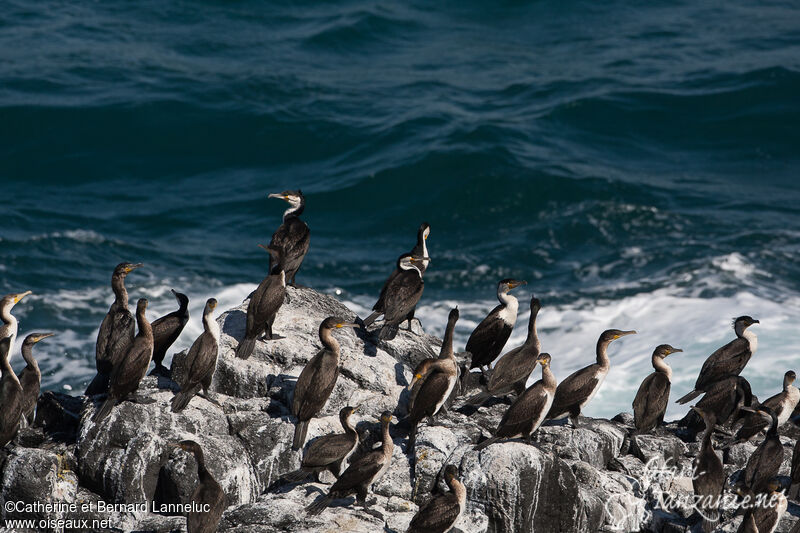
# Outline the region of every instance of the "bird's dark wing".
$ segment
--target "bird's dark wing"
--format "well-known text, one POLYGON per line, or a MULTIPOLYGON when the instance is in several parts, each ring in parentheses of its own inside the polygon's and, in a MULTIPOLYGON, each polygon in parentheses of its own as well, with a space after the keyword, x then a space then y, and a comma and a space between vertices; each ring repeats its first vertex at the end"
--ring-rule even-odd
POLYGON ((527 349, 523 345, 510 351, 502 356, 495 365, 489 382, 488 389, 489 392, 503 391, 507 390, 515 384, 521 381, 526 381, 536 366, 536 360, 539 354, 535 348, 527 349))
POLYGON ((499 437, 511 437, 527 431, 528 428, 546 406, 548 398, 543 382, 539 380, 526 390, 508 409, 501 420, 495 435, 499 437))
POLYGON ((309 248, 310 236, 310 231, 308 225, 297 217, 290 217, 280 226, 273 235, 271 240, 270 247, 278 248, 283 251, 282 260, 284 270, 288 273, 295 271, 298 269, 309 248))
POLYGON ((191 500, 199 505, 209 504, 209 512, 191 512, 187 517, 187 530, 196 533, 212 533, 216 532, 221 517, 226 507, 226 501, 224 493, 219 484, 215 482, 211 483, 206 482, 199 484, 192 495, 191 500))
POLYGON ((393 282, 395 278, 399 275, 400 271, 399 269, 395 268, 383 285, 378 299, 372 309, 373 311, 377 311, 382 312, 385 308, 385 300, 387 291, 393 282))
POLYGON ((468 340, 465 350, 472 353, 472 368, 487 365, 497 357, 507 341, 514 327, 509 325, 500 318, 499 313, 503 306, 497 306, 478 325, 473 331, 468 340))
POLYGON ((382 451, 373 451, 361 457, 349 465, 347 469, 341 475, 330 489, 330 493, 351 491, 363 483, 371 481, 380 471, 383 465, 384 457, 382 451))
POLYGON ((293 414, 301 420, 307 420, 314 416, 322 409, 335 385, 339 372, 337 359, 326 348, 319 352, 309 361, 301 372, 296 383, 293 401, 293 414))
POLYGON ((262 281, 257 291, 258 298, 256 300, 255 318, 257 322, 263 322, 267 320, 276 313, 283 303, 285 295, 285 289, 282 285, 278 276, 269 276, 262 281))
POLYGON ((436 496, 415 515, 410 524, 409 531, 416 533, 428 533, 445 532, 458 518, 460 511, 459 502, 454 494, 450 493, 442 495, 436 496))
POLYGON ((352 450, 356 439, 355 435, 341 434, 334 434, 332 435, 327 435, 313 441, 306 450, 302 462, 302 466, 306 467, 325 466, 340 460, 352 450))
POLYGON ((695 385, 695 390, 703 390, 724 377, 738 375, 749 360, 751 355, 749 341, 743 338, 737 338, 717 350, 707 358, 702 367, 695 385))
POLYGON ((570 410, 571 407, 577 406, 586 401, 598 385, 597 372, 600 365, 592 364, 573 373, 558 384, 550 412, 551 417, 558 416, 570 410))
POLYGON ((386 291, 384 299, 384 324, 398 324, 403 321, 411 310, 416 306, 420 299, 424 289, 424 283, 417 272, 413 271, 404 271, 396 276, 386 291))
POLYGON ((138 388, 139 383, 146 373, 148 367, 152 356, 152 345, 145 337, 137 337, 129 349, 123 357, 113 368, 111 372, 109 394, 119 399, 123 398, 138 388))
POLYGON ((643 380, 633 402, 634 418, 637 429, 650 429, 662 421, 668 402, 671 385, 669 380, 662 372, 653 372, 643 380))
POLYGON ((447 392, 450 384, 450 377, 444 373, 436 371, 430 374, 424 381, 418 392, 414 397, 413 403, 409 406, 409 419, 414 422, 418 422, 427 415, 434 415, 433 411, 437 403, 439 403, 447 392))
POLYGON ((18 376, 22 390, 21 402, 23 413, 27 413, 31 412, 37 402, 40 390, 40 377, 32 370, 25 366, 18 376))
POLYGON ((779 441, 767 438, 760 444, 749 458, 745 467, 744 476, 744 480, 753 491, 758 491, 764 488, 764 483, 776 476, 783 460, 783 448, 779 441))
POLYGON ((185 376, 185 381, 181 385, 181 390, 187 390, 202 382, 215 367, 218 353, 218 344, 212 335, 207 332, 203 332, 195 341, 190 348, 185 360, 188 362, 188 370, 185 376))
POLYGON ((96 358, 113 364, 122 357, 133 342, 135 331, 135 321, 133 315, 126 309, 119 309, 113 306, 102 322, 98 335, 96 347, 96 358))

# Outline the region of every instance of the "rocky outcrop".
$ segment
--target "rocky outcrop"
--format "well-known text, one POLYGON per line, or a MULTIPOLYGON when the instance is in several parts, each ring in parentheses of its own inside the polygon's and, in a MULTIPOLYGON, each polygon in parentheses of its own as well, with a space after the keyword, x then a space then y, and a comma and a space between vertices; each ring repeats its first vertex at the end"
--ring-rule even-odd
MULTIPOLYGON (((659 509, 663 496, 691 496, 691 462, 698 449, 693 434, 668 423, 652 435, 629 437, 633 419, 624 413, 612 420, 590 419, 578 429, 554 424, 540 428, 532 444, 517 441, 494 444, 477 453, 473 444, 492 433, 508 404, 495 399, 477 411, 456 399, 434 425, 420 424, 415 451, 407 450, 405 417, 411 369, 423 358, 438 355, 441 340, 426 333, 401 331, 393 341, 379 343, 376 332, 346 329, 334 332, 342 347, 342 368, 337 384, 321 415, 310 423, 308 440, 339 429, 337 412, 345 405, 360 405, 356 421, 362 444, 356 454, 368 452, 379 440, 378 415, 387 408, 396 415, 392 433, 395 446, 391 467, 371 491, 369 513, 353 505, 352 498, 339 501, 317 517, 306 517, 303 508, 328 488, 333 476, 324 472, 320 483, 288 484, 280 476, 299 467, 300 455, 290 449, 294 425, 289 409, 295 378, 320 347, 317 330, 327 315, 353 320, 355 315, 335 299, 308 289, 290 287, 273 329, 280 339, 258 342, 249 360, 236 359, 234 351, 244 332, 246 303, 219 316, 222 332, 219 360, 210 398, 195 397, 181 414, 170 413, 170 404, 176 385, 164 377, 146 377, 134 401, 123 402, 99 425, 90 420, 95 407, 89 399, 46 392, 39 401, 36 425, 21 432, 16 444, 0 454, 0 495, 2 500, 61 504, 52 509, 4 511, 3 518, 109 520, 103 527, 81 527, 80 531, 177 531, 185 528, 185 520, 168 506, 188 501, 197 481, 195 460, 172 444, 188 437, 202 444, 209 469, 225 490, 229 506, 222 519, 219 531, 237 532, 406 531, 412 517, 444 484, 440 474, 447 463, 457 465, 468 491, 467 509, 455 529, 465 533, 497 532, 694 531, 690 509, 659 509), (100 512, 101 501, 118 506, 100 512)), ((755 445, 742 443, 725 452, 726 469, 734 480, 755 445)), ((787 476, 795 434, 784 438, 787 458, 781 472, 787 476)), ((721 530, 735 531, 740 518, 728 512, 721 530)), ((777 531, 789 531, 795 519, 792 506, 777 531)), ((181 373, 183 353, 173 360, 173 373, 181 373)))

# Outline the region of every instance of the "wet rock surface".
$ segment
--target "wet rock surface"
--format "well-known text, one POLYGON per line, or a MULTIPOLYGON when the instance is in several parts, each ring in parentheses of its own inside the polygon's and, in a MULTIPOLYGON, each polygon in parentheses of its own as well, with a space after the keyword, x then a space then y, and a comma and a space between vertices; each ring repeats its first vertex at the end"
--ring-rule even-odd
MULTIPOLYGON (((543 425, 530 444, 520 441, 497 443, 477 452, 471 448, 494 430, 510 401, 491 400, 478 410, 457 399, 432 424, 420 423, 415 450, 407 450, 405 417, 411 371, 422 358, 438 356, 441 340, 433 335, 402 330, 393 341, 378 342, 377 330, 345 329, 334 332, 342 351, 340 378, 321 414, 310 423, 307 441, 340 430, 337 411, 345 405, 361 406, 354 418, 362 442, 355 456, 365 453, 380 442, 378 415, 387 408, 396 415, 391 431, 395 445, 391 467, 370 490, 368 511, 354 505, 354 497, 337 500, 317 517, 306 516, 303 508, 328 489, 334 477, 327 472, 302 484, 282 482, 281 475, 299 467, 301 454, 290 449, 294 426, 290 411, 294 382, 306 362, 321 348, 317 333, 320 322, 329 315, 352 321, 356 316, 335 299, 306 288, 290 288, 273 328, 279 339, 258 342, 249 360, 236 359, 234 350, 243 334, 247 302, 219 316, 222 332, 218 364, 209 399, 197 396, 181 414, 169 412, 175 384, 165 377, 145 377, 134 400, 121 403, 102 423, 94 424, 90 418, 100 401, 48 392, 40 397, 36 425, 22 430, 15 444, 0 452, 0 503, 15 501, 78 505, 78 510, 3 511, 3 518, 108 520, 107 527, 80 531, 185 531, 185 519, 167 506, 188 501, 198 479, 195 459, 172 445, 182 439, 195 439, 204 449, 208 469, 226 492, 228 506, 218 530, 236 532, 405 531, 417 509, 446 488, 441 474, 446 464, 457 465, 467 490, 467 506, 454 531, 469 533, 496 532, 699 531, 690 509, 663 510, 657 504, 665 495, 691 497, 691 463, 699 448, 693 434, 672 423, 631 439, 632 417, 623 413, 611 420, 585 419, 578 429, 562 424, 543 425), (96 511, 101 501, 111 504, 144 504, 143 508, 122 505, 104 513, 96 511), (163 512, 153 514, 153 504, 163 512)), ((756 446, 747 442, 728 449, 723 457, 729 480, 734 479, 756 446)), ((797 428, 782 429, 785 454, 781 475, 788 476, 797 428)), ((800 509, 792 502, 777 531, 791 530, 800 509)), ((742 517, 727 512, 719 531, 735 531, 742 517)), ((477 392, 478 375, 470 375, 462 397, 477 392)), ((181 373, 184 354, 175 354, 172 371, 181 373)))

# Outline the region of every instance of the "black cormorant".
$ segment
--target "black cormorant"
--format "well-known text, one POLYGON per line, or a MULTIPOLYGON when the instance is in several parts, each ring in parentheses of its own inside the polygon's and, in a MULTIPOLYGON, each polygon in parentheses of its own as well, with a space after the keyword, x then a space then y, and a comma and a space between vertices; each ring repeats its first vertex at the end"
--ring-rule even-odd
POLYGON ((321 324, 319 328, 319 337, 324 347, 305 365, 298 378, 294 389, 292 405, 292 413, 297 419, 292 448, 297 451, 304 445, 309 422, 323 408, 335 385, 339 372, 339 366, 340 346, 332 334, 332 330, 347 327, 358 327, 358 325, 337 317, 328 317, 321 324))
POLYGON ((711 437, 716 425, 716 419, 713 413, 707 413, 696 407, 692 407, 705 422, 705 431, 702 438, 700 450, 694 462, 692 481, 695 495, 697 499, 696 507, 701 513, 703 532, 711 533, 719 519, 719 505, 723 492, 726 476, 720 459, 713 448, 711 437))
POLYGON ((742 474, 741 481, 756 494, 765 492, 770 481, 777 476, 783 459, 783 448, 777 430, 778 419, 773 410, 768 407, 761 406, 756 409, 743 408, 743 410, 753 411, 770 420, 769 428, 763 441, 749 457, 742 474))
POLYGON ((139 384, 146 374, 150 363, 153 351, 153 336, 151 326, 145 315, 148 301, 144 299, 138 299, 136 317, 139 330, 133 342, 123 356, 113 366, 110 377, 108 397, 102 405, 93 416, 93 422, 98 423, 111 413, 114 406, 125 399, 129 395, 138 389, 139 384))
POLYGON ((407 533, 446 533, 452 528, 464 511, 466 502, 466 489, 458 477, 458 468, 453 465, 446 465, 444 472, 444 478, 450 489, 449 493, 436 496, 417 512, 410 524, 407 533))
POLYGON ((417 426, 423 418, 428 417, 429 423, 433 424, 433 417, 439 412, 451 393, 458 379, 458 367, 453 350, 453 338, 455 325, 459 317, 459 309, 452 309, 449 313, 448 320, 439 358, 434 360, 427 368, 422 370, 418 369, 411 386, 418 380, 423 381, 410 402, 409 407, 408 421, 411 426, 407 450, 409 451, 413 449, 415 441, 417 426))
POLYGON ((530 315, 527 338, 522 345, 513 349, 500 357, 494 367, 488 382, 487 390, 469 398, 467 402, 474 405, 479 405, 491 397, 504 395, 514 391, 518 395, 523 392, 528 379, 536 365, 541 350, 541 346, 536 327, 536 320, 541 307, 540 301, 533 295, 530 304, 530 315))
POLYGON ((22 387, 9 362, 9 351, 11 343, 11 336, 0 339, 0 404, 2 408, 0 412, 0 449, 13 440, 19 429, 22 412, 22 387))
MULTIPOLYGON (((742 522, 737 530, 737 533, 774 533, 780 521, 788 506, 788 502, 782 490, 778 479, 774 478, 768 481, 765 494, 759 496, 746 487, 739 486, 735 489, 738 495, 748 500, 748 507, 742 522)), ((797 528, 797 525, 789 532, 794 533, 797 528)))
POLYGON ((128 293, 125 286, 125 278, 132 271, 143 266, 143 264, 134 264, 125 262, 117 265, 112 275, 111 285, 115 298, 99 329, 96 344, 96 362, 97 374, 87 388, 85 394, 89 396, 106 393, 108 389, 110 376, 113 367, 123 356, 128 350, 134 338, 135 332, 135 320, 128 308, 128 293))
POLYGON ((611 329, 603 332, 598 340, 596 348, 596 362, 575 372, 559 383, 547 419, 558 419, 569 416, 574 427, 576 425, 582 409, 591 400, 602 384, 610 367, 610 362, 607 352, 609 344, 615 340, 627 335, 636 334, 636 331, 626 331, 615 329, 611 329))
POLYGON ((32 346, 43 339, 54 335, 54 333, 34 333, 27 336, 23 342, 21 350, 22 356, 26 363, 26 367, 19 373, 18 378, 22 388, 22 410, 23 422, 32 426, 34 419, 34 413, 37 403, 40 391, 41 377, 41 372, 37 361, 32 354, 32 346))
MULTIPOLYGON (((392 340, 396 335, 400 324, 408 319, 410 313, 414 310, 422 295, 424 288, 421 266, 424 261, 430 258, 408 254, 402 254, 397 261, 397 269, 401 272, 387 285, 384 297, 384 322, 380 331, 379 338, 383 340, 392 340)), ((411 322, 409 321, 409 332, 411 329, 411 322)))
POLYGON ((180 441, 178 446, 185 451, 193 454, 198 466, 198 484, 190 498, 190 502, 197 508, 203 508, 207 507, 208 511, 193 510, 188 513, 186 524, 188 533, 215 533, 226 506, 226 497, 219 483, 215 480, 206 467, 202 450, 198 443, 190 440, 180 441))
POLYGON ((270 271, 250 297, 247 312, 245 336, 238 345, 236 353, 237 357, 245 359, 251 355, 257 338, 263 334, 265 338, 269 340, 273 338, 272 326, 278 311, 283 304, 286 292, 286 277, 280 250, 261 245, 274 259, 270 271))
POLYGON ((464 349, 472 355, 470 368, 488 367, 501 352, 511 334, 515 324, 518 310, 518 300, 508 292, 517 287, 527 284, 527 282, 513 279, 503 279, 497 285, 497 297, 500 302, 478 325, 471 334, 464 349))
POLYGON ((189 315, 188 308, 189 300, 186 295, 171 289, 179 305, 178 309, 152 322, 153 336, 154 339, 153 360, 155 367, 151 374, 169 377, 171 372, 162 364, 167 351, 178 338, 189 320, 189 315))
POLYGON ((790 476, 790 487, 788 493, 788 497, 794 501, 798 501, 798 497, 800 497, 800 439, 797 439, 794 446, 791 463, 790 476))
POLYGON ((3 323, 0 327, 0 339, 10 337, 9 356, 8 354, 9 362, 13 355, 15 343, 18 331, 18 320, 10 313, 13 307, 26 296, 31 294, 31 291, 26 291, 22 293, 9 294, 3 297, 0 301, 0 319, 3 323))
POLYGON ((536 382, 522 393, 506 411, 493 436, 475 446, 474 450, 480 450, 500 440, 513 438, 521 436, 530 442, 531 436, 540 426, 551 407, 557 387, 556 379, 550 369, 551 357, 547 352, 538 356, 537 361, 542 365, 542 378, 536 382))
POLYGON ((339 417, 344 433, 325 435, 313 441, 305 450, 300 468, 283 476, 286 480, 294 482, 301 481, 313 473, 317 475, 322 471, 329 470, 337 479, 347 465, 348 460, 358 445, 359 437, 357 432, 350 422, 350 418, 357 408, 348 406, 340 410, 339 417))
MULTIPOLYGON (((796 378, 795 372, 790 370, 785 373, 783 380, 783 390, 779 393, 762 402, 760 406, 767 407, 773 410, 777 418, 777 422, 778 428, 787 421, 800 400, 800 390, 792 384, 796 378)), ((768 421, 764 419, 761 415, 754 413, 747 416, 734 437, 734 443, 746 442, 768 427, 768 421)))
POLYGON ((220 327, 212 315, 217 303, 216 299, 210 297, 206 303, 203 314, 203 321, 204 331, 194 342, 187 353, 184 363, 186 371, 180 384, 181 390, 173 398, 171 408, 173 412, 178 412, 184 409, 201 387, 208 399, 210 385, 216 368, 220 333, 220 327))
POLYGON ((651 362, 655 371, 646 377, 641 384, 633 402, 634 421, 637 433, 647 433, 662 423, 668 402, 671 384, 672 370, 664 360, 670 354, 684 351, 665 344, 658 346, 654 351, 651 358, 651 362))
POLYGON ((331 487, 327 495, 316 500, 306 507, 307 514, 318 515, 336 498, 343 498, 356 492, 358 502, 365 508, 367 507, 366 499, 370 486, 380 478, 390 466, 394 447, 390 434, 390 425, 392 417, 390 411, 384 411, 380 418, 382 426, 382 446, 352 461, 345 471, 340 475, 335 483, 331 487))
POLYGON ((749 326, 760 323, 749 316, 742 316, 735 319, 733 325, 737 338, 717 350, 707 358, 702 367, 695 384, 694 390, 679 399, 677 403, 684 404, 699 396, 702 392, 706 392, 717 382, 727 377, 739 375, 757 348, 757 338, 754 332, 748 331, 749 326))
MULTIPOLYGON (((754 399, 749 382, 743 376, 731 376, 713 384, 696 405, 699 408, 705 412, 714 414, 718 425, 725 426, 733 425, 740 415, 739 411, 740 407, 753 407, 754 399)), ((700 431, 704 426, 702 419, 696 412, 690 410, 685 417, 678 422, 679 425, 690 428, 696 432, 700 431)))
MULTIPOLYGON (((282 254, 281 258, 287 283, 294 286, 296 274, 300 267, 309 249, 310 233, 308 225, 299 218, 305 208, 305 198, 300 190, 292 191, 288 190, 281 193, 269 194, 269 198, 276 198, 289 202, 290 206, 284 213, 282 225, 273 234, 269 247, 277 250, 281 250, 282 254)), ((271 258, 270 271, 272 271, 272 256, 271 258)))

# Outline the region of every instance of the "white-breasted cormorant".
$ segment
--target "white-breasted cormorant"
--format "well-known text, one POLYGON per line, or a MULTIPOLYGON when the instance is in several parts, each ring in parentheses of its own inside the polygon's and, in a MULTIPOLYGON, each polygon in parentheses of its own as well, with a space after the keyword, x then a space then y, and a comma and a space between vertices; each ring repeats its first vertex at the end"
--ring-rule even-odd
POLYGON ((358 325, 336 317, 328 317, 321 324, 319 328, 319 337, 324 347, 305 365, 298 378, 294 389, 292 405, 292 413, 297 419, 292 449, 299 450, 304 445, 310 419, 316 416, 326 403, 335 385, 339 372, 340 346, 332 334, 333 329, 352 327, 358 327, 358 325))
POLYGON ((153 336, 151 326, 145 315, 148 301, 140 298, 137 303, 136 318, 139 330, 133 342, 119 360, 115 362, 110 374, 108 397, 93 416, 93 422, 98 423, 111 413, 113 407, 138 389, 139 383, 145 376, 151 360, 153 351, 153 336))
POLYGON ((9 362, 14 352, 14 348, 18 330, 18 320, 10 313, 13 307, 26 296, 31 294, 31 291, 26 291, 22 293, 10 294, 3 297, 0 301, 0 319, 3 323, 0 327, 0 339, 10 337, 9 356, 8 354, 9 362))
POLYGON ((133 341, 135 333, 135 320, 128 308, 128 293, 125 286, 125 278, 132 271, 143 266, 141 263, 135 264, 125 262, 116 266, 112 275, 111 284, 115 299, 103 320, 99 329, 96 344, 96 362, 97 374, 87 388, 85 394, 89 396, 106 393, 108 389, 110 376, 113 367, 123 356, 128 350, 133 341))
POLYGON ((435 496, 424 506, 419 510, 410 523, 407 533, 446 533, 452 528, 464 511, 466 502, 466 488, 458 478, 458 468, 453 465, 446 465, 444 472, 444 479, 450 489, 448 493, 435 496))
POLYGON ((527 337, 524 343, 501 356, 493 368, 486 390, 468 399, 467 402, 474 405, 479 405, 491 397, 504 395, 514 391, 518 396, 525 390, 527 381, 537 363, 537 359, 542 350, 536 327, 536 320, 541 307, 541 302, 533 295, 530 304, 530 314, 527 337))
POLYGON ((227 505, 223 489, 206 468, 203 452, 199 444, 191 440, 180 441, 178 446, 183 450, 193 454, 198 465, 198 484, 190 498, 190 502, 194 504, 196 508, 203 508, 207 505, 208 511, 192 510, 187 515, 187 533, 215 533, 223 513, 227 505))
POLYGON ((504 279, 497 284, 497 297, 500 302, 478 325, 471 334, 467 342, 465 350, 471 354, 471 363, 470 368, 477 368, 488 367, 501 352, 511 334, 515 324, 518 310, 518 299, 508 292, 515 288, 528 283, 524 280, 504 279))
POLYGON ((237 357, 245 359, 249 358, 254 348, 257 338, 262 334, 266 339, 271 340, 273 335, 272 326, 278 311, 283 304, 286 292, 286 276, 283 266, 283 260, 280 250, 259 245, 271 255, 271 269, 267 276, 263 279, 255 291, 251 294, 247 310, 245 336, 238 345, 236 353, 237 357))
MULTIPOLYGON (((761 406, 768 407, 773 410, 777 418, 778 428, 787 421, 800 400, 800 390, 792 384, 796 379, 796 373, 790 370, 784 374, 782 392, 772 396, 761 403, 761 406)), ((768 421, 758 414, 754 413, 747 416, 742 425, 738 430, 734 438, 734 443, 746 442, 757 435, 769 425, 768 421)))
MULTIPOLYGON (((420 299, 424 290, 424 282, 421 267, 422 263, 429 258, 410 254, 402 254, 397 261, 397 268, 400 272, 387 285, 383 301, 384 307, 383 311, 384 321, 380 331, 379 338, 383 340, 392 340, 396 335, 400 324, 408 319, 410 312, 414 310, 420 299)), ((409 321, 409 332, 411 329, 411 322, 409 321)))
POLYGON ((716 419, 713 413, 707 413, 695 406, 691 408, 705 421, 705 431, 702 438, 699 452, 693 463, 693 473, 692 480, 694 493, 697 498, 697 508, 701 513, 703 532, 711 533, 719 519, 719 505, 723 492, 726 476, 720 459, 713 448, 711 437, 716 425, 716 419))
POLYGON ((743 410, 756 412, 763 417, 771 421, 765 438, 748 459, 740 480, 756 494, 767 491, 767 484, 778 474, 783 458, 784 451, 777 430, 778 419, 774 411, 768 407, 761 406, 754 410, 750 408, 743 408, 743 410))
POLYGON ((41 379, 41 372, 37 361, 32 354, 32 346, 45 338, 55 335, 54 333, 34 333, 27 336, 23 342, 21 349, 22 356, 26 363, 26 367, 18 374, 18 378, 22 387, 22 410, 23 422, 32 426, 34 419, 34 413, 37 403, 40 391, 41 379))
POLYGON ((312 473, 318 476, 321 471, 329 470, 337 479, 346 467, 348 460, 358 446, 359 438, 357 431, 350 422, 350 418, 357 408, 346 406, 340 410, 339 417, 344 433, 329 434, 314 440, 305 450, 300 468, 283 476, 287 480, 293 482, 302 481, 312 473))
POLYGON ((480 450, 500 440, 522 437, 530 444, 532 434, 540 427, 551 407, 557 387, 557 382, 550 368, 551 356, 545 352, 537 356, 537 361, 542 367, 542 378, 526 389, 509 407, 503 416, 493 436, 478 444, 473 449, 480 450))
POLYGON ((20 424, 22 412, 22 387, 9 362, 11 337, 0 338, 0 404, 2 408, 0 412, 0 449, 13 440, 17 434, 20 424))
POLYGON ((610 360, 607 354, 607 350, 610 343, 624 336, 636 334, 634 330, 626 331, 615 329, 608 329, 601 334, 596 345, 596 362, 576 371, 559 383, 550 411, 547 417, 549 419, 560 419, 568 415, 574 427, 578 424, 578 417, 585 406, 594 396, 602 384, 610 368, 610 360))
MULTIPOLYGON (((269 247, 282 251, 281 259, 287 283, 294 286, 296 274, 300 267, 309 249, 310 233, 308 225, 299 218, 305 208, 305 198, 300 190, 293 191, 289 190, 280 193, 269 194, 268 198, 277 198, 287 202, 291 205, 284 213, 282 223, 273 235, 269 247)), ((270 272, 273 266, 271 257, 270 272)))
POLYGON ((440 410, 452 392, 454 387, 458 380, 458 367, 453 350, 453 339, 455 325, 459 317, 459 309, 452 309, 449 313, 448 320, 439 357, 438 359, 426 360, 431 362, 423 368, 417 368, 410 387, 413 388, 417 380, 422 382, 409 404, 408 415, 408 422, 411 428, 410 430, 407 450, 410 451, 414 448, 417 426, 423 418, 428 417, 429 423, 433 424, 433 418, 440 410))
MULTIPOLYGON (((421 262, 415 263, 422 277, 428 266, 430 261, 427 248, 427 239, 430 233, 430 225, 423 221, 418 230, 416 246, 407 255, 415 256, 424 258, 421 262)), ((364 327, 368 327, 380 316, 385 312, 385 299, 388 288, 392 285, 393 281, 402 271, 397 265, 394 270, 384 283, 377 301, 373 307, 373 311, 367 318, 363 320, 364 327)), ((415 312, 416 305, 405 318, 409 321, 409 329, 415 312)))
POLYGON ((670 354, 684 351, 681 349, 677 349, 667 344, 662 344, 655 348, 651 358, 652 367, 656 370, 642 381, 632 404, 633 408, 635 428, 637 433, 647 433, 662 423, 669 399, 671 384, 672 370, 664 360, 670 354))
POLYGON ((162 364, 167 351, 178 338, 189 320, 189 314, 188 309, 189 299, 185 294, 177 292, 171 288, 172 293, 180 305, 178 309, 153 321, 151 325, 153 330, 154 346, 153 355, 152 359, 155 365, 155 367, 151 374, 169 377, 171 372, 162 364))
POLYGON ((685 404, 711 388, 713 384, 727 377, 739 375, 757 348, 757 338, 754 332, 747 330, 750 326, 760 322, 748 316, 742 316, 734 319, 733 326, 737 338, 717 350, 707 358, 702 367, 695 384, 694 390, 679 399, 676 403, 685 404))
POLYGON ((392 417, 390 411, 384 411, 380 418, 382 429, 382 443, 380 448, 372 451, 352 461, 345 471, 340 475, 335 483, 331 487, 327 495, 316 500, 306 507, 307 514, 316 515, 320 513, 336 498, 343 498, 355 493, 358 501, 365 509, 367 505, 367 496, 370 486, 381 478, 391 463, 394 446, 390 433, 390 425, 392 417))
POLYGON ((184 363, 186 370, 180 384, 181 390, 173 398, 171 408, 172 412, 179 412, 185 408, 201 387, 208 399, 209 389, 217 363, 220 329, 218 324, 211 314, 217 305, 216 299, 208 298, 203 313, 203 321, 204 331, 194 342, 187 353, 184 363))

